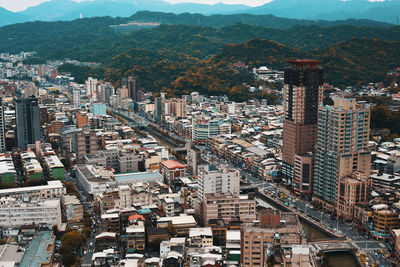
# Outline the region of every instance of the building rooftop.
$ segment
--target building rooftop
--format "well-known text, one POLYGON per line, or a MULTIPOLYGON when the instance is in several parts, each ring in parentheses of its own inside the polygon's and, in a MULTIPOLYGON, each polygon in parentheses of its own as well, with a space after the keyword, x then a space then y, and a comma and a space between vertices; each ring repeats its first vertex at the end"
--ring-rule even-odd
POLYGON ((211 236, 212 238, 212 232, 211 227, 203 227, 201 228, 190 228, 189 233, 189 237, 207 236, 211 236))
POLYGON ((70 204, 77 205, 81 204, 80 200, 74 195, 63 195, 63 200, 65 204, 70 204))
POLYGON ((51 231, 40 231, 34 238, 29 245, 24 255, 20 265, 21 266, 40 267, 44 263, 49 263, 51 259, 52 252, 47 250, 49 245, 54 243, 54 238, 51 231))
POLYGON ((122 183, 131 182, 131 183, 143 181, 162 181, 162 177, 160 173, 156 172, 138 172, 134 173, 130 173, 118 174, 114 176, 114 178, 117 183, 122 183))
POLYGON ((196 224, 196 222, 193 216, 189 215, 184 215, 182 216, 164 217, 159 218, 157 221, 157 223, 169 222, 170 221, 173 225, 186 224, 196 224))
POLYGON ((229 241, 240 241, 241 239, 241 235, 239 230, 228 230, 226 236, 226 240, 229 241))
POLYGON ((184 168, 186 167, 182 164, 176 161, 172 160, 165 160, 167 161, 163 161, 159 163, 161 164, 168 168, 169 169, 173 169, 184 168))
POLYGON ((310 248, 308 246, 300 245, 293 245, 292 248, 292 254, 301 255, 309 255, 310 253, 310 248))
POLYGON ((6 244, 4 245, 0 245, 0 266, 15 266, 15 263, 19 263, 22 259, 24 254, 24 252, 18 252, 19 245, 6 244), (8 263, 12 263, 12 265, 8 265, 8 263))

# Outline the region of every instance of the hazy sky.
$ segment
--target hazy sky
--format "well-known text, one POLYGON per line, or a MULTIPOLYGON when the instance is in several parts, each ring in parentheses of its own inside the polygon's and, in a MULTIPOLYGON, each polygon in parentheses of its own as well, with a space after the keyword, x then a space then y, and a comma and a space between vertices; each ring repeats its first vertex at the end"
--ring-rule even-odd
MULTIPOLYGON (((165 1, 173 3, 193 2, 200 3, 213 4, 221 2, 228 4, 245 4, 251 6, 258 6, 271 1, 273 0, 163 0, 165 1)), ((48 0, 0 0, 0 6, 12 11, 20 11, 25 9, 31 6, 34 6, 46 1, 48 0)), ((77 1, 83 1, 81 0, 74 0, 77 1)), ((131 1, 134 2, 134 0, 131 1)))

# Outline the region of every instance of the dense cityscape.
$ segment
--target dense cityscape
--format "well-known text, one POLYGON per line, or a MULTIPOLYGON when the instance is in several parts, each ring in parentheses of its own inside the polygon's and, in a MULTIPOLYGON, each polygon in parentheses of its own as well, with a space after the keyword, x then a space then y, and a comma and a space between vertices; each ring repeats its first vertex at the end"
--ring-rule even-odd
MULTIPOLYGON (((397 1, 370 1, 371 10, 363 9, 356 3, 341 3, 341 8, 361 9, 359 19, 348 18, 332 5, 326 15, 348 20, 319 20, 324 14, 313 10, 316 20, 290 16, 275 17, 259 11, 262 6, 231 5, 173 4, 160 1, 135 3, 138 12, 128 17, 101 14, 86 18, 69 10, 72 6, 91 11, 132 8, 131 3, 120 1, 84 1, 67 5, 61 0, 52 17, 38 11, 43 6, 55 4, 53 0, 25 11, 4 13, 0 6, 0 267, 48 267, 52 266, 137 267, 375 267, 400 266, 400 50, 398 18, 381 18, 379 10, 392 14, 397 1), (223 15, 205 15, 190 13, 176 14, 178 9, 192 7, 207 10, 232 10, 223 15), (243 13, 239 17, 233 7, 243 13)), ((271 6, 279 16, 281 0, 275 0, 271 6)), ((298 7, 300 12, 313 14, 307 7, 298 7)))
MULTIPOLYGON (((84 85, 76 83, 71 75, 57 73, 57 62, 40 65, 27 65, 22 63, 31 53, 16 54, 1 54, 1 88, 2 96, 1 119, 1 175, 0 208, 3 243, 0 262, 13 262, 25 265, 61 262, 65 265, 98 266, 264 266, 268 264, 280 264, 284 266, 320 266, 337 252, 350 264, 388 266, 398 260, 400 235, 398 189, 400 178, 399 138, 384 143, 376 136, 370 138, 370 109, 373 104, 356 100, 357 95, 349 88, 343 91, 324 83, 324 72, 318 60, 288 60, 286 70, 272 70, 265 66, 250 71, 260 80, 283 84, 282 91, 256 87, 248 90, 269 90, 283 99, 282 105, 269 105, 265 99, 234 102, 223 96, 205 96, 195 92, 170 99, 165 93, 155 94, 141 91, 137 86, 135 77, 122 78, 119 89, 110 83, 89 77, 84 85), (331 90, 332 105, 323 105, 324 90, 331 90)), ((389 94, 381 84, 368 84, 360 94, 372 96, 389 94)), ((391 94, 392 99, 397 102, 398 94, 391 94)), ((243 63, 235 63, 232 67, 243 67, 243 63)))

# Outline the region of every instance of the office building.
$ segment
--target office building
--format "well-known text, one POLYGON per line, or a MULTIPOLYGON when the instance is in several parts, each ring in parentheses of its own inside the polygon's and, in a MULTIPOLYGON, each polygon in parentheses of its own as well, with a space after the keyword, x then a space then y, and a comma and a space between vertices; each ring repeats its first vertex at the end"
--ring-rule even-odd
MULTIPOLYGON (((284 177, 288 183, 294 183, 294 188, 300 188, 301 177, 294 177, 295 155, 301 155, 315 152, 316 134, 317 134, 318 108, 323 99, 323 71, 319 66, 320 61, 314 60, 287 60, 293 66, 286 69, 284 76, 284 84, 283 93, 284 101, 283 105, 284 111, 283 134, 283 146, 282 155, 283 159, 282 170, 284 177)), ((309 177, 306 180, 311 180, 311 173, 308 173, 309 177)), ((311 182, 307 181, 308 184, 311 182)))
POLYGON ((38 99, 33 96, 27 99, 25 98, 15 100, 16 108, 17 134, 17 140, 18 146, 25 150, 28 144, 34 144, 36 140, 41 140, 41 128, 40 121, 38 99))
POLYGON ((314 194, 318 202, 319 200, 325 209, 334 210, 338 194, 339 179, 348 176, 352 176, 355 171, 361 172, 370 177, 371 154, 368 150, 369 133, 370 125, 370 111, 368 105, 361 104, 352 98, 334 98, 334 105, 320 108, 318 119, 318 131, 316 159, 314 175, 314 194))

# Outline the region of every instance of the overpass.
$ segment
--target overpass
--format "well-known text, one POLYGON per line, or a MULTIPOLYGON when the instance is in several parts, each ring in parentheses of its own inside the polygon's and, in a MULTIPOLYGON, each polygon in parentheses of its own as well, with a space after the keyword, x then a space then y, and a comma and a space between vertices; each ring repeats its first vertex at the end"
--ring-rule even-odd
POLYGON ((319 222, 313 219, 307 215, 303 213, 298 212, 298 210, 292 208, 284 204, 284 202, 280 201, 280 200, 269 195, 264 194, 261 190, 263 190, 259 188, 256 192, 257 197, 258 197, 283 211, 296 213, 300 219, 301 220, 306 222, 321 231, 325 233, 329 236, 336 239, 345 239, 345 236, 329 229, 319 222))
POLYGON ((357 251, 357 249, 351 241, 343 240, 337 241, 339 240, 324 240, 326 241, 311 242, 307 243, 312 246, 314 251, 318 252, 317 253, 321 251, 325 253, 340 252, 353 252, 357 251))

